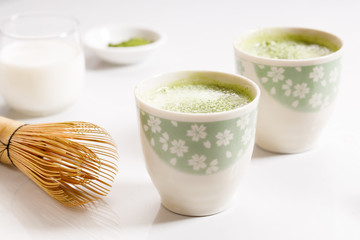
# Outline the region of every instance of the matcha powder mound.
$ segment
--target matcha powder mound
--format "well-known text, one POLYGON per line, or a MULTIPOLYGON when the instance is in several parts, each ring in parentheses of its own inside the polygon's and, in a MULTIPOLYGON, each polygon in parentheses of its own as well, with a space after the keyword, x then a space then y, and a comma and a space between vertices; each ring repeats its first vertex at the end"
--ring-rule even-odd
POLYGON ((152 43, 152 41, 150 41, 144 38, 132 38, 126 41, 115 44, 110 43, 109 42, 108 47, 130 47, 146 45, 152 43))

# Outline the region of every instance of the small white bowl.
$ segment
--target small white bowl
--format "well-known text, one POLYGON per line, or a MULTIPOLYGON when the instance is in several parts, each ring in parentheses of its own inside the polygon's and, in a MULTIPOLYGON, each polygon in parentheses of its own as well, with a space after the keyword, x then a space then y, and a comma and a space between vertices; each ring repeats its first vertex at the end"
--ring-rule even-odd
POLYGON ((160 31, 152 28, 139 26, 115 25, 107 25, 90 30, 83 35, 83 41, 84 45, 95 53, 102 60, 117 64, 132 64, 141 61, 153 52, 157 48, 165 42, 165 35, 160 31), (108 47, 108 43, 117 43, 129 40, 129 39, 138 37, 147 39, 153 42, 145 45, 129 47, 108 47))

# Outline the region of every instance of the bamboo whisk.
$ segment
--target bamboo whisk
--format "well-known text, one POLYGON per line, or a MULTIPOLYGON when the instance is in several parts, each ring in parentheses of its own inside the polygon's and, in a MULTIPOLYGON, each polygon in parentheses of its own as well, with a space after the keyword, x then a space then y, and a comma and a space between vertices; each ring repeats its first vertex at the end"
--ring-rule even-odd
POLYGON ((61 203, 68 206, 73 206, 82 205, 98 199, 108 193, 117 171, 117 166, 118 154, 113 140, 109 134, 103 129, 95 124, 84 122, 69 122, 25 125, 20 122, 14 121, 6 118, 0 117, 0 162, 15 166, 32 180, 52 197, 61 203))

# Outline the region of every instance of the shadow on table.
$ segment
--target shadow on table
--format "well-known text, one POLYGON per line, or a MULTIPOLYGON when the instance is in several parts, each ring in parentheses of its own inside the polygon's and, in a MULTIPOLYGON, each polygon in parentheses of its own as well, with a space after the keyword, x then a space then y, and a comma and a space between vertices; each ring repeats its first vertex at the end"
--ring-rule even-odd
POLYGON ((12 109, 4 103, 0 103, 0 116, 8 118, 15 120, 23 119, 28 118, 30 117, 25 115, 24 115, 12 109))
POLYGON ((30 235, 35 234, 39 231, 46 230, 46 232, 54 230, 67 230, 71 229, 71 231, 63 231, 62 239, 71 238, 70 233, 88 232, 90 228, 92 234, 101 239, 101 233, 105 231, 112 233, 115 236, 119 236, 120 223, 119 218, 105 201, 100 201, 85 208, 77 208, 65 207, 49 196, 17 169, 9 166, 0 165, 0 189, 2 189, 1 197, 0 201, 1 205, 17 219, 30 235))
POLYGON ((97 58, 94 56, 90 57, 92 58, 88 57, 86 59, 86 69, 95 71, 100 70, 105 70, 114 68, 118 67, 118 65, 106 62, 97 58))
POLYGON ((252 158, 252 160, 264 160, 269 159, 273 157, 276 157, 280 155, 285 155, 283 154, 282 154, 270 152, 259 147, 260 146, 255 145, 254 148, 252 158))
POLYGON ((173 222, 181 221, 189 219, 193 218, 192 217, 184 216, 185 215, 180 215, 170 211, 167 209, 162 205, 161 205, 157 214, 152 224, 153 225, 163 224, 173 222))

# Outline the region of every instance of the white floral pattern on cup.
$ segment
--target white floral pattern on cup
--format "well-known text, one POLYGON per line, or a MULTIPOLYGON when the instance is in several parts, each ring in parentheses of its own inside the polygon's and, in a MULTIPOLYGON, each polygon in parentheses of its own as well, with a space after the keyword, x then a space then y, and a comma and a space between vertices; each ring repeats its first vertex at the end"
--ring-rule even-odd
MULTIPOLYGON (((262 65, 254 63, 252 64, 256 73, 258 82, 271 96, 281 103, 297 111, 308 112, 315 112, 323 109, 329 106, 334 100, 337 94, 340 75, 340 59, 338 59, 333 61, 322 64, 309 66, 296 67, 278 66, 262 65)), ((239 59, 238 60, 237 72, 241 74, 248 70, 244 66, 243 60, 239 59)))
POLYGON ((214 122, 187 122, 173 121, 156 117, 141 110, 140 119, 141 124, 145 136, 152 148, 161 159, 177 170, 191 174, 204 175, 214 174, 230 166, 239 159, 252 142, 255 133, 256 111, 253 111, 241 117, 224 121, 214 122))

